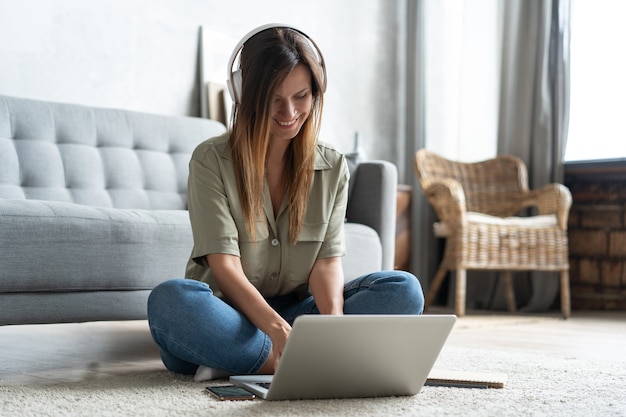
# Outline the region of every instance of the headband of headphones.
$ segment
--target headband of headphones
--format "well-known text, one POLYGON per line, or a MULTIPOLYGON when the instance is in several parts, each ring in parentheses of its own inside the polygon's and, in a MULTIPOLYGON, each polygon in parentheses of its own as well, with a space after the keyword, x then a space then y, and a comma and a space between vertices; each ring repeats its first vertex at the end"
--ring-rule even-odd
POLYGON ((294 30, 303 35, 313 46, 317 52, 319 62, 325 73, 325 65, 321 52, 313 40, 301 30, 290 25, 284 24, 272 23, 270 24, 266 24, 254 29, 247 34, 238 42, 231 55, 228 62, 227 86, 231 97, 234 103, 240 103, 242 84, 242 79, 241 70, 239 69, 234 70, 234 65, 242 50, 246 42, 255 35, 265 30, 272 28, 286 28, 294 30))

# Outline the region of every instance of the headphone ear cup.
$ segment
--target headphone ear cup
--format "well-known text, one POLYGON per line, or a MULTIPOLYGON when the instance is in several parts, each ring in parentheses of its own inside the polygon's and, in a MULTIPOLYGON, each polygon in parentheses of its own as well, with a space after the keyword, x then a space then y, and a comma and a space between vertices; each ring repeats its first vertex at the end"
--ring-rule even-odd
POLYGON ((231 96, 234 102, 238 104, 240 103, 241 94, 242 86, 242 75, 240 69, 233 72, 231 76, 230 83, 229 87, 230 87, 231 96))

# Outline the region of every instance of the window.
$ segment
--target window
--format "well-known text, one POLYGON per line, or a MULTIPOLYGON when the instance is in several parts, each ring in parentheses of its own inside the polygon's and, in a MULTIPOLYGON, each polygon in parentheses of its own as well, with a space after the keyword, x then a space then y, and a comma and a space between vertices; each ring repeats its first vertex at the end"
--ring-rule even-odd
POLYGON ((606 159, 626 159, 626 55, 623 51, 626 45, 626 26, 623 21, 626 14, 626 2, 622 0, 573 0, 571 12, 571 75, 570 116, 565 161, 597 160, 606 159))

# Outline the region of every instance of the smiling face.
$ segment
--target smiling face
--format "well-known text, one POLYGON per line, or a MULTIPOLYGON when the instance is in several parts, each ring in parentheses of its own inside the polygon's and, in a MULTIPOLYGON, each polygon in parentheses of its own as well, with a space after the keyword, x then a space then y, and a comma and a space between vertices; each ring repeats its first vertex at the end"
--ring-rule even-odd
POLYGON ((271 113, 270 131, 272 140, 291 140, 297 135, 310 113, 312 106, 312 94, 311 73, 307 66, 303 64, 298 64, 287 76, 283 82, 277 88, 274 95, 271 99, 271 113))

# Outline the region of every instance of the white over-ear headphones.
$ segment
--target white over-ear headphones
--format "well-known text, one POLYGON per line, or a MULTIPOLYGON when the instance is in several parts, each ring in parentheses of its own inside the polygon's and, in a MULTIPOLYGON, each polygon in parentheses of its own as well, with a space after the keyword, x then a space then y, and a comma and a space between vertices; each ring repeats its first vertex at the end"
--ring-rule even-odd
POLYGON ((311 38, 298 28, 286 24, 273 23, 269 24, 266 24, 254 29, 244 36, 238 43, 234 49, 228 62, 227 86, 231 97, 234 103, 236 104, 240 103, 242 84, 242 77, 241 70, 239 69, 234 70, 234 65, 242 50, 246 42, 255 35, 265 30, 272 28, 288 28, 296 31, 303 35, 313 46, 317 52, 319 62, 324 71, 324 78, 325 76, 325 66, 322 54, 315 42, 311 38))

